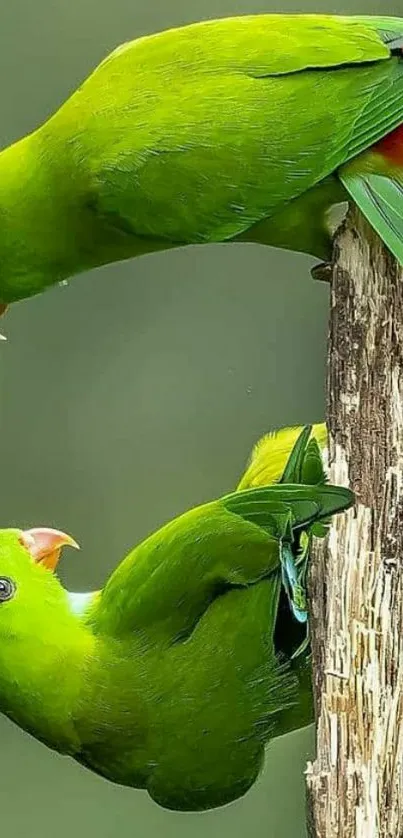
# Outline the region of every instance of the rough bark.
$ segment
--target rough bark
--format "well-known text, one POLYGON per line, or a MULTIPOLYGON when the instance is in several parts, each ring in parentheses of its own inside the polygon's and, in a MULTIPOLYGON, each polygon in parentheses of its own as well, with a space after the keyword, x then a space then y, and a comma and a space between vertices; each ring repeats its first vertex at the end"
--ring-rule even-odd
POLYGON ((310 586, 314 680, 317 718, 317 760, 307 768, 308 830, 311 838, 403 838, 403 381, 403 273, 357 210, 352 210, 337 235, 332 282, 327 383, 330 473, 331 481, 354 488, 357 498, 356 509, 335 519, 326 547, 316 545, 312 562, 310 586))

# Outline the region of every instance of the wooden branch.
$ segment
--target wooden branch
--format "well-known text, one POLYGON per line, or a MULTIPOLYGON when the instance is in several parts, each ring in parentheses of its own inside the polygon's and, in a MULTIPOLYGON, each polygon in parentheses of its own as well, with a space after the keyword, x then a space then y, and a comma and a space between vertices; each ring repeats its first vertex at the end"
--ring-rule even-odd
POLYGON ((351 486, 357 494, 357 508, 335 519, 326 548, 315 545, 310 584, 314 682, 317 717, 317 760, 307 768, 308 828, 311 838, 401 838, 403 834, 403 363, 403 273, 358 211, 353 209, 337 235, 332 283, 328 363, 328 425, 330 432, 330 469, 332 482, 351 486))

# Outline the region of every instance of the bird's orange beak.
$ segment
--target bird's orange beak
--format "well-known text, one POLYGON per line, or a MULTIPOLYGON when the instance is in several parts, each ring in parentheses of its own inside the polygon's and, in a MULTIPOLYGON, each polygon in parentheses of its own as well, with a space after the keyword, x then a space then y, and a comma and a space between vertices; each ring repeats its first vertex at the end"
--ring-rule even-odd
POLYGON ((43 527, 38 527, 21 532, 21 543, 30 554, 35 562, 42 564, 51 571, 54 571, 58 563, 61 551, 64 546, 69 546, 79 550, 79 545, 72 537, 65 533, 55 529, 43 527))

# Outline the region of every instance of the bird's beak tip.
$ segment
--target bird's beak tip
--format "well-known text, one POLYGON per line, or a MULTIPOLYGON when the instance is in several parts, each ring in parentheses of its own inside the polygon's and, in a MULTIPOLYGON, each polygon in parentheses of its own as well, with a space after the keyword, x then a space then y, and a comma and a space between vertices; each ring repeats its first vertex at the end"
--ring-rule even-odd
POLYGON ((76 540, 62 531, 51 528, 43 527, 37 527, 22 532, 20 540, 22 545, 29 553, 36 563, 40 563, 50 570, 55 570, 60 558, 61 551, 63 547, 68 546, 78 550, 80 547, 76 540))

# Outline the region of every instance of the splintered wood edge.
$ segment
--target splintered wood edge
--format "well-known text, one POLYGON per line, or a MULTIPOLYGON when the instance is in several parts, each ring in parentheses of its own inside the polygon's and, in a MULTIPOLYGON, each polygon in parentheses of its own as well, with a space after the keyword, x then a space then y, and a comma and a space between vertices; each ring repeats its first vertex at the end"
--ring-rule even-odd
POLYGON ((352 210, 338 233, 335 244, 335 263, 332 281, 328 360, 328 409, 330 480, 336 484, 349 485, 357 494, 357 507, 334 520, 326 546, 318 541, 313 550, 310 585, 313 666, 317 730, 317 759, 306 767, 308 831, 313 838, 398 838, 403 835, 402 769, 403 745, 403 394, 403 273, 357 210, 352 210))

